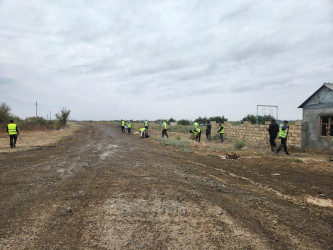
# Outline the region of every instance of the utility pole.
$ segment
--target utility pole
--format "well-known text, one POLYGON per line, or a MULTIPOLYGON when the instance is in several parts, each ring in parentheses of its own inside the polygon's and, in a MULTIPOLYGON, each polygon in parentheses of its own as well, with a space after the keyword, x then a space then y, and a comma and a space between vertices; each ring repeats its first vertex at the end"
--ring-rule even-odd
POLYGON ((35 104, 36 106, 36 120, 37 118, 37 104, 38 106, 37 100, 35 104))
POLYGON ((52 120, 51 117, 51 110, 50 113, 50 122, 52 120))

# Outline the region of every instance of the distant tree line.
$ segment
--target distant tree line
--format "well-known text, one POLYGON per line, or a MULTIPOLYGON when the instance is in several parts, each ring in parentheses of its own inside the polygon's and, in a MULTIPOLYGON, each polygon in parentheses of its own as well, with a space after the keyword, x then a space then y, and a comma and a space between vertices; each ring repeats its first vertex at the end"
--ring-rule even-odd
MULTIPOLYGON (((258 124, 265 124, 266 121, 270 121, 270 119, 274 119, 274 117, 269 115, 265 115, 263 116, 259 115, 258 118, 258 124)), ((256 124, 257 118, 257 116, 255 115, 250 115, 250 114, 248 115, 241 120, 243 124, 244 121, 250 121, 252 125, 253 124, 256 124)))
POLYGON ((224 122, 229 120, 223 116, 219 116, 211 117, 207 118, 206 116, 204 117, 199 116, 198 118, 194 120, 194 122, 198 122, 200 124, 206 124, 208 120, 209 121, 214 121, 218 123, 224 123, 224 122))
MULTIPOLYGON (((17 116, 13 115, 11 112, 11 107, 5 103, 0 104, 0 124, 4 124, 9 123, 10 120, 14 120, 17 123, 21 123, 21 124, 25 122, 33 123, 41 125, 45 125, 53 122, 46 120, 42 117, 33 117, 28 120, 30 121, 26 121, 21 119, 17 116)), ((62 108, 59 113, 56 114, 56 117, 60 125, 65 126, 69 120, 69 116, 71 112, 69 109, 63 108, 62 108)))
MULTIPOLYGON (((178 120, 178 123, 174 118, 166 119, 159 119, 154 122, 159 123, 166 120, 169 125, 172 122, 177 122, 179 126, 180 125, 191 125, 195 122, 197 122, 200 124, 206 124, 208 120, 209 121, 219 123, 223 123, 225 122, 229 119, 222 115, 223 116, 216 116, 207 118, 206 116, 204 117, 199 116, 199 117, 194 120, 194 121, 186 119, 182 119, 178 120)), ((257 116, 255 115, 250 114, 238 121, 233 122, 236 124, 241 124, 245 121, 250 121, 252 125, 253 124, 256 124, 257 120, 257 116)), ((259 115, 258 118, 258 124, 265 124, 266 121, 270 121, 270 119, 274 119, 275 118, 269 115, 265 115, 263 116, 259 115)))

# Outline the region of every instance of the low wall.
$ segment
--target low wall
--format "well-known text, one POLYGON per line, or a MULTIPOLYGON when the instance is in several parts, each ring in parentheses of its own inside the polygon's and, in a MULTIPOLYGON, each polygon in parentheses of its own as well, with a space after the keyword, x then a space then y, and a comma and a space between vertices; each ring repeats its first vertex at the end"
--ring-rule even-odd
MULTIPOLYGON (((270 123, 264 125, 260 125, 252 124, 249 122, 245 122, 242 124, 237 126, 233 126, 230 122, 224 122, 224 138, 234 140, 240 139, 247 142, 258 143, 269 143, 269 135, 267 129, 270 123)), ((288 145, 292 145, 296 147, 301 147, 301 132, 302 122, 296 122, 295 125, 290 125, 288 137, 288 145)), ((217 130, 218 124, 212 124, 212 131, 217 130)))

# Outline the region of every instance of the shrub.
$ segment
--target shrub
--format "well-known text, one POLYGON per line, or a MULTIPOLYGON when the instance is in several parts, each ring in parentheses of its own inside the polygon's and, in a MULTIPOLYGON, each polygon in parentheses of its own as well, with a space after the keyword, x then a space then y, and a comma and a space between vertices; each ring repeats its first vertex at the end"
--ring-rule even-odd
POLYGON ((240 140, 237 140, 234 145, 234 148, 238 150, 241 150, 245 145, 244 141, 240 140))
POLYGON ((211 137, 212 140, 219 140, 220 138, 219 139, 219 134, 214 133, 211 137))
POLYGON ((176 120, 174 118, 170 118, 167 122, 168 122, 169 125, 171 122, 176 122, 176 120))
POLYGON ((176 137, 176 140, 181 140, 181 138, 178 134, 176 137))
MULTIPOLYGON (((263 115, 265 116, 258 115, 258 124, 265 124, 266 121, 270 121, 270 119, 274 119, 275 118, 270 115, 263 115)), ((250 121, 252 125, 253 124, 256 124, 257 118, 257 116, 255 115, 249 115, 251 114, 248 115, 242 119, 242 124, 245 121, 250 121)))
POLYGON ((10 118, 10 113, 11 109, 6 103, 2 103, 0 107, 0 123, 8 123, 10 118))
POLYGON ((46 120, 39 122, 29 120, 31 121, 22 121, 18 123, 19 129, 23 130, 24 131, 29 131, 46 130, 51 130, 56 129, 60 126, 59 125, 58 121, 46 121, 46 120))
POLYGON ((56 118, 58 119, 60 124, 64 126, 67 124, 69 117, 71 111, 67 109, 65 107, 60 111, 61 112, 56 114, 56 118))
POLYGON ((183 119, 178 121, 178 125, 191 125, 192 124, 189 120, 183 119))
POLYGON ((215 117, 210 117, 209 120, 212 121, 216 121, 218 123, 223 123, 229 120, 223 116, 220 117, 218 116, 215 117))

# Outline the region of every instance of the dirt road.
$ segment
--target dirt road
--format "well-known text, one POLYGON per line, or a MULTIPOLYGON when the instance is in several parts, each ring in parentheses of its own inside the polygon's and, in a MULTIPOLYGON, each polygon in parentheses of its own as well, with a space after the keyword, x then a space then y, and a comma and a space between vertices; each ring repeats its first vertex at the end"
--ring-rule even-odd
POLYGON ((91 123, 82 126, 75 135, 62 141, 51 147, 38 147, 27 150, 0 154, 0 212, 0 249, 203 249, 328 249, 333 247, 332 237, 333 227, 333 208, 320 206, 307 202, 310 196, 319 200, 319 193, 325 199, 332 199, 333 181, 332 169, 324 166, 315 167, 311 163, 303 164, 253 159, 223 160, 216 156, 203 156, 198 154, 179 152, 169 147, 163 146, 151 139, 141 139, 134 135, 121 134, 118 128, 114 128, 107 125, 91 123))

